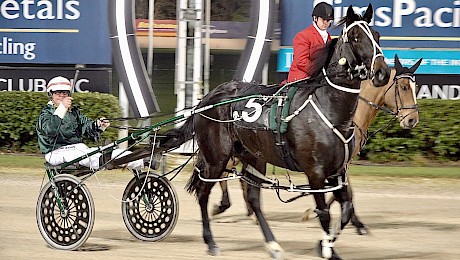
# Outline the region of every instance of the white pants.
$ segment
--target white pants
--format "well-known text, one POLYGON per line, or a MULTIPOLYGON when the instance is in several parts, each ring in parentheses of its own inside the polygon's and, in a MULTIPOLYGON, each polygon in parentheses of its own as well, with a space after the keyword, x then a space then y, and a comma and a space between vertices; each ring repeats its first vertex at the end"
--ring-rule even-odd
MULTIPOLYGON (((52 165, 58 165, 67 162, 71 161, 77 158, 85 155, 93 151, 97 150, 97 148, 90 148, 83 143, 79 143, 77 144, 69 145, 61 147, 55 150, 45 154, 45 160, 52 165)), ((78 163, 83 166, 87 167, 91 169, 99 169, 99 159, 102 155, 101 153, 97 153, 78 162, 78 163)), ((143 159, 138 159, 138 160, 127 163, 127 167, 131 169, 140 170, 143 166, 143 159)), ((114 149, 111 156, 112 159, 116 157, 119 158, 126 155, 130 154, 132 152, 126 150, 118 149, 114 149)))

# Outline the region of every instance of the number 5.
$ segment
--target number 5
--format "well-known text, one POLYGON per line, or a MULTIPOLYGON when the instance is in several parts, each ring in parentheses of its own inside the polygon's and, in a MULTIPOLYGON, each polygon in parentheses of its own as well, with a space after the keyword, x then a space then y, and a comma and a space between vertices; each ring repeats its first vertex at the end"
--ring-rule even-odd
POLYGON ((247 108, 252 108, 256 109, 254 111, 249 113, 246 111, 242 111, 242 117, 244 121, 249 122, 249 123, 254 122, 261 116, 262 112, 262 105, 256 102, 254 102, 255 100, 255 98, 253 98, 249 100, 245 106, 247 108))

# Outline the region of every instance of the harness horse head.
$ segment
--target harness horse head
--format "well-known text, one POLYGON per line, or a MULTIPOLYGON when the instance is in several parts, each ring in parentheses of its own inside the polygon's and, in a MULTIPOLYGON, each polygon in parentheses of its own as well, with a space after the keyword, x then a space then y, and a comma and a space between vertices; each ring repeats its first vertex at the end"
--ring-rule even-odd
POLYGON ((341 52, 344 52, 338 63, 343 66, 348 66, 348 72, 356 72, 351 74, 352 79, 357 75, 361 80, 368 79, 372 79, 374 86, 382 86, 388 84, 390 70, 388 66, 385 62, 382 50, 379 45, 380 34, 372 29, 369 24, 373 16, 373 9, 370 3, 362 18, 359 14, 354 13, 352 6, 350 5, 348 9, 347 14, 338 24, 337 26, 343 25, 345 26, 339 41, 343 41, 345 46, 349 46, 353 54, 352 56, 343 49, 346 47, 342 47, 341 52))

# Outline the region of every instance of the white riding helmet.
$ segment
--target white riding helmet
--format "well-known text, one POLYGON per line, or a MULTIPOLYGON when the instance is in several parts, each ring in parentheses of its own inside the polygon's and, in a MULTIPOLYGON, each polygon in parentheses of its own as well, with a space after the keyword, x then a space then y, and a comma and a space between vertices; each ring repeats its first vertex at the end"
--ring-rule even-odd
POLYGON ((50 80, 47 85, 47 91, 48 93, 52 91, 71 91, 72 86, 71 85, 70 81, 66 78, 61 76, 57 76, 50 80))

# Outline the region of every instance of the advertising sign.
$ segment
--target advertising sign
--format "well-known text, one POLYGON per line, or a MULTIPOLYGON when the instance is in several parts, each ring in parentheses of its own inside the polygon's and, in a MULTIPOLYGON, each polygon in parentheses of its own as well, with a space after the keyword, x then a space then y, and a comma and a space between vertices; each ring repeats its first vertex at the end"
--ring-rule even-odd
POLYGON ((429 99, 460 100, 460 75, 445 75, 442 77, 435 75, 422 75, 416 75, 416 80, 418 87, 417 95, 417 99, 429 99))
MULTIPOLYGON (((419 87, 417 93, 417 99, 426 99, 441 99, 460 100, 460 50, 445 50, 441 51, 425 50, 383 50, 385 55, 387 64, 394 67, 394 55, 397 54, 401 64, 405 67, 411 67, 421 58, 423 58, 422 62, 416 72, 416 80, 419 87)), ((293 55, 293 51, 291 47, 284 47, 279 50, 278 57, 277 71, 283 73, 288 73, 292 61, 293 55)))
MULTIPOLYGON (((422 63, 415 73, 420 74, 460 74, 460 50, 446 49, 441 51, 439 50, 424 50, 384 49, 383 52, 387 63, 390 67, 394 65, 394 56, 397 54, 403 66, 410 67, 416 63, 418 59, 423 58, 422 63)), ((293 51, 292 47, 282 47, 278 53, 278 57, 277 72, 288 72, 292 62, 293 56, 293 51)))
MULTIPOLYGON (((0 68, 0 91, 15 91, 38 92, 46 92, 46 86, 49 80, 57 76, 63 76, 73 81, 75 74, 75 69, 69 69, 56 67, 40 68, 31 67, 29 68, 0 68)), ((89 92, 112 93, 111 85, 112 83, 112 70, 109 68, 94 69, 90 68, 83 68, 85 69, 80 69, 75 86, 74 92, 89 92)))
POLYGON ((108 24, 108 1, 57 0, 2 0, 0 4, 0 63, 26 63, 49 64, 89 64, 106 65, 112 63, 108 24))
MULTIPOLYGON (((333 24, 337 24, 341 17, 345 16, 349 6, 352 5, 356 13, 364 14, 370 2, 372 4, 374 12, 374 18, 370 25, 381 34, 381 47, 388 47, 417 48, 460 48, 460 0, 439 0, 437 1, 427 0, 328 0, 326 1, 333 6, 335 19, 333 24)), ((323 1, 319 1, 289 0, 291 1, 281 1, 282 23, 282 28, 281 45, 288 46, 292 46, 292 41, 296 33, 312 24, 312 11, 315 4, 323 1)), ((331 34, 335 36, 340 34, 342 27, 330 30, 331 34)))

